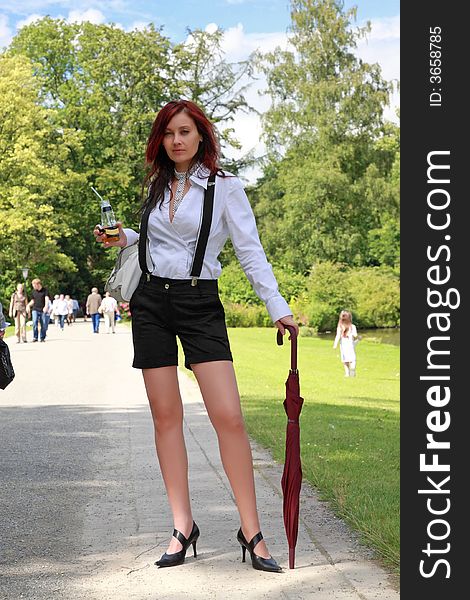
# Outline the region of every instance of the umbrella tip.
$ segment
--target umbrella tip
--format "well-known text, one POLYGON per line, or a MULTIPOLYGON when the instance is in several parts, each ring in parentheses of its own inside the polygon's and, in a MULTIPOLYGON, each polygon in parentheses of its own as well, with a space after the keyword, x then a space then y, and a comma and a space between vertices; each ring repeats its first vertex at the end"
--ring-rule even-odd
POLYGON ((295 548, 289 548, 289 567, 290 569, 294 569, 295 561, 295 548))

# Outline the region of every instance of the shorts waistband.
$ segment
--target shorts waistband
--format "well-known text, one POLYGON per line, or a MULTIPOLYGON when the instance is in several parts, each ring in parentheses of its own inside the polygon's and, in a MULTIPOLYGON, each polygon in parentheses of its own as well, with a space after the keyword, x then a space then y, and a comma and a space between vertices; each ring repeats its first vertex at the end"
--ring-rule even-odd
POLYGON ((218 281, 215 279, 211 280, 205 279, 196 279, 196 285, 193 285, 193 279, 170 279, 151 275, 143 281, 144 283, 154 289, 165 292, 173 292, 178 293, 182 292, 186 293, 192 291, 195 293, 201 292, 218 293, 218 281))

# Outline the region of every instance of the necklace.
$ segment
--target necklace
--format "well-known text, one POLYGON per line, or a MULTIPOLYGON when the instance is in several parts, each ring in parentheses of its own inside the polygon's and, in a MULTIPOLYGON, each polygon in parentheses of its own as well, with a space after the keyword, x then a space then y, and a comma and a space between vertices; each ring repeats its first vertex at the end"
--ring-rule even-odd
POLYGON ((174 173, 175 177, 177 180, 177 185, 173 201, 172 216, 174 216, 183 198, 185 186, 186 182, 188 178, 188 171, 178 172, 175 168, 174 173))
POLYGON ((180 172, 174 169, 174 175, 177 181, 177 184, 173 201, 172 217, 174 217, 177 210, 183 199, 186 182, 189 178, 198 168, 198 164, 196 162, 191 168, 186 171, 180 172))

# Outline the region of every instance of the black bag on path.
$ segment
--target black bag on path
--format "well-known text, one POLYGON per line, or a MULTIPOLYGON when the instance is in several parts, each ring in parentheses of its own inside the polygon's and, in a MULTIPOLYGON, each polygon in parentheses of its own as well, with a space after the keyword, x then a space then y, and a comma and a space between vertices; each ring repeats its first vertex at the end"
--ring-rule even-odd
POLYGON ((0 338, 0 389, 5 389, 11 382, 14 379, 15 375, 11 359, 8 345, 0 338))

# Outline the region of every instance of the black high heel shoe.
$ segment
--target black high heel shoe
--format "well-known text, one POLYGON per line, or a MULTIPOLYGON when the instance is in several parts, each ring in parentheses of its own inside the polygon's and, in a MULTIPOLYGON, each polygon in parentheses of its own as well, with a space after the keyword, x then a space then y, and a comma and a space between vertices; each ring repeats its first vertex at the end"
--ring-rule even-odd
POLYGON ((182 544, 183 548, 178 552, 170 554, 164 553, 161 558, 154 564, 161 568, 176 566, 182 564, 185 559, 187 549, 192 543, 194 556, 197 557, 196 545, 200 532, 198 527, 193 520, 193 524, 192 531, 187 539, 179 530, 174 529, 173 536, 182 544))
POLYGON ((271 572, 281 572, 282 570, 281 566, 271 557, 267 559, 257 555, 254 551, 254 547, 264 538, 261 532, 259 532, 248 543, 243 533, 241 527, 237 534, 237 538, 241 546, 242 552, 242 562, 245 562, 246 549, 250 553, 253 569, 271 572))

